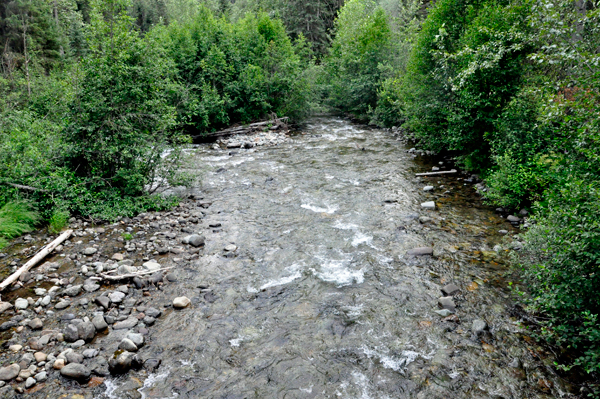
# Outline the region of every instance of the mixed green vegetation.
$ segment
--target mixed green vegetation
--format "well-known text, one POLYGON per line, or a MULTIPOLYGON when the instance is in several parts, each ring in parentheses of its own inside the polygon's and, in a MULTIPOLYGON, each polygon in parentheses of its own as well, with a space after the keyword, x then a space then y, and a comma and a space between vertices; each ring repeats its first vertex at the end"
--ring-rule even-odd
MULTIPOLYGON (((403 126, 425 148, 453 155, 461 166, 482 176, 488 188, 485 200, 511 211, 528 208, 532 227, 522 234, 527 243, 518 260, 528 286, 530 310, 541 316, 541 336, 567 350, 563 368, 577 366, 590 373, 600 372, 600 300, 594 290, 600 286, 600 195, 600 49, 600 9, 596 1, 551 0, 442 0, 429 4, 414 0, 242 0, 234 1, 212 0, 4 0, 0 7, 0 44, 2 48, 0 83, 0 202, 4 215, 37 209, 53 231, 60 231, 71 215, 110 220, 144 211, 170 207, 177 199, 157 195, 165 186, 187 184, 192 177, 179 173, 183 146, 196 134, 280 114, 299 120, 318 107, 327 107, 380 126, 403 126)), ((32 212, 29 218, 14 217, 9 224, 22 227, 0 231, 0 236, 10 238, 39 221, 32 212)))

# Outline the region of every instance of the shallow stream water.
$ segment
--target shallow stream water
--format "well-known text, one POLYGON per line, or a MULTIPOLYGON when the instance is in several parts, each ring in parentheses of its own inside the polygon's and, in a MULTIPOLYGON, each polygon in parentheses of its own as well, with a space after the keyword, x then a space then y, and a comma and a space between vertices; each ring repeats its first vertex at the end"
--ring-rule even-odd
MULTIPOLYGON (((163 359, 157 374, 137 374, 144 385, 138 390, 142 398, 539 398, 562 397, 566 386, 547 368, 544 353, 536 353, 528 346, 527 335, 512 312, 511 294, 507 289, 505 256, 491 250, 498 243, 508 244, 498 230, 516 231, 475 196, 473 185, 464 182, 461 174, 417 180, 414 173, 432 170, 433 160, 416 160, 389 131, 370 128, 331 116, 312 120, 285 144, 248 150, 212 150, 207 144, 198 148, 191 168, 204 170, 202 193, 212 204, 203 222, 208 240, 202 257, 178 271, 179 283, 165 286, 161 294, 167 304, 173 297, 185 295, 192 299, 191 307, 182 311, 168 311, 151 330, 142 355, 163 359), (457 318, 445 319, 435 312, 442 285, 455 282, 462 290, 455 298, 457 318), (433 245, 435 256, 411 257, 406 255, 408 249, 433 245), (490 330, 478 338, 470 331, 474 319, 485 320, 490 330), (223 248, 230 243, 238 247, 234 257, 226 257, 223 248), (421 202, 436 200, 436 211, 423 210, 421 202), (423 192, 425 185, 436 186, 434 192, 423 192), (217 223, 223 225, 214 232, 208 225, 217 223), (432 220, 421 222, 419 216, 427 216, 432 220)), ((126 377, 106 380, 100 398, 120 398, 120 388, 128 381, 126 377)))

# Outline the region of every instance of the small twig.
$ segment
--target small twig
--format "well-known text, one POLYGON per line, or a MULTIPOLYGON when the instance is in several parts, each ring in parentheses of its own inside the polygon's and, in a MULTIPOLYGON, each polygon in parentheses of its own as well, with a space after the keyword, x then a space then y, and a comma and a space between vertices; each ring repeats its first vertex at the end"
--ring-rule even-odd
POLYGON ((435 175, 448 174, 452 174, 457 173, 457 170, 455 169, 453 169, 449 171, 429 172, 425 173, 420 173, 414 174, 417 176, 428 176, 435 175))

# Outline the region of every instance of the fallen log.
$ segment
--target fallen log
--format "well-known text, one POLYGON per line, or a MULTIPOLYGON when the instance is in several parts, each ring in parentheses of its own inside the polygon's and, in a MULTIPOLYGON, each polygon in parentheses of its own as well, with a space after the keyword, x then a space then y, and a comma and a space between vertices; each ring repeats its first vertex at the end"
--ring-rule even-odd
POLYGON ((206 138, 214 138, 233 135, 240 134, 248 133, 252 133, 266 126, 273 125, 282 125, 287 126, 288 117, 283 117, 261 122, 252 123, 248 125, 238 126, 233 127, 219 131, 206 134, 192 136, 193 139, 206 138))
POLYGON ((428 173, 417 173, 416 176, 428 176, 437 175, 448 174, 452 174, 457 173, 457 169, 453 169, 449 171, 427 172, 428 173))
POLYGON ((0 291, 4 290, 7 287, 18 279, 22 274, 26 272, 38 263, 50 253, 59 245, 66 240, 73 234, 73 230, 68 230, 63 233, 51 243, 45 247, 39 252, 31 259, 21 267, 14 273, 4 280, 0 285, 0 291))
POLYGON ((6 184, 19 189, 28 191, 39 192, 48 192, 48 190, 42 189, 24 185, 13 183, 4 183, 6 184))
POLYGON ((166 268, 161 268, 156 270, 137 272, 120 275, 116 275, 114 276, 106 274, 101 274, 101 276, 104 280, 115 281, 146 275, 153 274, 158 272, 172 269, 174 267, 168 267, 166 268))

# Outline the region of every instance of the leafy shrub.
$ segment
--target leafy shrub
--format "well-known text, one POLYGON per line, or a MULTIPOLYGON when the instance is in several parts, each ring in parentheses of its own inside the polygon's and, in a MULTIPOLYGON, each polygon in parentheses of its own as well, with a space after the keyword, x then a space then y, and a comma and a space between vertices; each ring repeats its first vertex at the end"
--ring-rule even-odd
POLYGON ((600 327, 596 322, 600 309, 600 299, 597 294, 600 278, 598 271, 600 264, 600 192, 598 184, 567 178, 560 182, 560 188, 555 187, 546 193, 545 201, 538 203, 535 224, 525 235, 527 245, 521 257, 524 275, 527 279, 531 295, 529 301, 532 308, 548 317, 547 321, 543 322, 543 336, 557 345, 573 349, 571 353, 575 359, 573 364, 581 366, 588 372, 600 372, 600 327))

